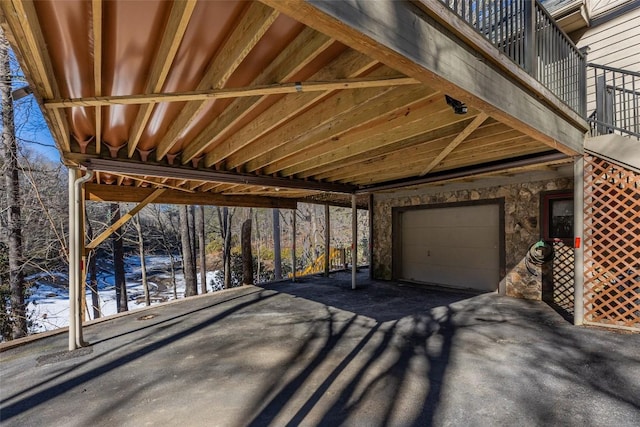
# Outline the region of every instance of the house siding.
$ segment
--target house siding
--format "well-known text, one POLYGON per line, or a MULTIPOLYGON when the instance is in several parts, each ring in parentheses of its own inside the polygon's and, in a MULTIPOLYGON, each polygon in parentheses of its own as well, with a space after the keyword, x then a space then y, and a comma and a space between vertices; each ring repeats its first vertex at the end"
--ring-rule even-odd
MULTIPOLYGON (((626 13, 593 27, 573 33, 571 37, 579 48, 587 48, 587 62, 612 67, 631 71, 640 72, 640 23, 640 6, 626 13)), ((587 115, 595 110, 595 80, 591 72, 587 76, 587 115)))

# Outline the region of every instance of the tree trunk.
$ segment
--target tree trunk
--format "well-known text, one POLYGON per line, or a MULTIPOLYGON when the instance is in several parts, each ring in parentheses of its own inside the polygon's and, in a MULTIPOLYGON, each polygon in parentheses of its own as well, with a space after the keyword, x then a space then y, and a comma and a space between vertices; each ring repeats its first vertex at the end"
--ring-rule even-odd
MULTIPOLYGON (((97 280, 97 251, 92 250, 89 255, 88 269, 89 277, 89 287, 91 294, 92 302, 93 318, 96 319, 101 317, 97 280)), ((85 221, 87 228, 87 236, 89 241, 93 240, 94 235, 91 221, 90 221, 85 207, 85 221)))
MULTIPOLYGON (((115 285, 117 312, 123 312, 128 311, 128 301, 126 285, 124 262, 124 252, 121 228, 112 233, 113 259, 115 278, 115 285)), ((111 225, 115 224, 121 217, 120 210, 120 205, 117 203, 111 203, 110 207, 111 215, 111 225)))
POLYGON ((243 285, 254 285, 253 272, 253 263, 251 241, 251 231, 252 219, 248 218, 242 225, 241 233, 242 249, 243 280, 242 281, 243 285))
POLYGON ((11 75, 9 55, 9 44, 0 29, 0 87, 2 103, 2 121, 3 125, 2 142, 4 147, 5 179, 8 217, 7 221, 8 243, 9 284, 11 300, 12 335, 13 339, 27 335, 27 328, 26 309, 24 299, 24 274, 22 269, 24 264, 22 242, 22 232, 20 202, 19 175, 17 157, 17 143, 15 135, 14 114, 11 81, 11 75))
POLYGON ((220 231, 223 242, 223 262, 224 284, 224 288, 227 289, 232 287, 231 262, 231 222, 232 216, 229 211, 228 207, 224 207, 221 209, 217 207, 219 223, 220 223, 220 231))
POLYGON ((196 212, 196 226, 198 238, 199 258, 200 266, 201 292, 202 294, 207 293, 206 268, 206 252, 205 231, 204 210, 204 206, 200 205, 196 212))
POLYGON ((140 221, 137 215, 133 219, 134 223, 133 224, 136 229, 138 237, 138 243, 139 255, 141 267, 141 277, 145 299, 145 305, 150 306, 151 304, 150 295, 146 271, 145 249, 142 228, 140 221))
POLYGON ((278 280, 282 279, 281 258, 281 245, 280 222, 280 213, 278 208, 273 208, 273 228, 274 250, 274 279, 278 280))
POLYGON ((193 255, 191 237, 188 218, 189 217, 188 206, 182 205, 180 208, 180 229, 182 248, 183 264, 183 268, 185 283, 185 297, 197 295, 196 270, 193 255))

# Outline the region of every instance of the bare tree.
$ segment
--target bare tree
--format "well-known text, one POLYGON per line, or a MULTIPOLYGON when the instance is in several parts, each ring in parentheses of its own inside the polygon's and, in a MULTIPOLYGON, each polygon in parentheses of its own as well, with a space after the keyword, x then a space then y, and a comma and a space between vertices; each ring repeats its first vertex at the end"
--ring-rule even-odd
POLYGON ((274 270, 275 280, 279 280, 282 279, 282 274, 281 247, 281 243, 280 220, 280 213, 278 208, 273 208, 273 229, 274 251, 274 270))
POLYGON ((230 209, 226 207, 221 208, 217 206, 218 220, 219 218, 221 236, 223 240, 223 261, 224 283, 224 288, 226 289, 232 287, 231 256, 231 222, 235 209, 230 209))
MULTIPOLYGON (((113 259, 115 278, 116 304, 118 313, 121 312, 128 311, 128 302, 124 263, 124 249, 121 228, 112 234, 113 259)), ((117 203, 110 203, 111 221, 111 225, 115 224, 121 217, 120 210, 120 205, 117 203)))
POLYGON ((242 268, 243 270, 242 285, 251 285, 254 283, 253 276, 253 261, 251 243, 251 231, 252 219, 250 218, 243 222, 241 230, 241 239, 242 261, 242 268))
MULTIPOLYGON (((88 267, 89 279, 89 284, 88 284, 91 294, 92 300, 93 318, 96 319, 101 317, 97 280, 97 252, 93 249, 89 255, 88 267)), ((92 223, 90 219, 85 205, 85 222, 87 227, 86 232, 90 242, 94 236, 92 223)))
POLYGON ((14 339, 27 335, 27 323, 24 296, 24 284, 21 213, 20 206, 19 172, 17 158, 17 143, 15 135, 14 114, 11 81, 11 71, 9 53, 9 43, 0 29, 0 89, 2 105, 2 139, 4 150, 4 170, 7 202, 7 216, 9 283, 11 305, 12 335, 14 339))
POLYGON ((196 229, 198 237, 199 258, 200 266, 201 292, 202 294, 207 293, 207 289, 206 274, 207 271, 206 266, 206 254, 205 231, 205 221, 204 206, 200 205, 196 212, 196 229))
POLYGON ((185 297, 197 295, 197 288, 196 275, 195 260, 193 254, 191 235, 189 224, 189 208, 185 205, 181 205, 179 209, 180 215, 180 231, 182 247, 182 255, 185 284, 185 297))
POLYGON ((145 303, 148 307, 151 304, 149 288, 147 277, 146 267, 145 252, 145 247, 142 226, 140 220, 139 215, 135 215, 133 219, 133 224, 136 230, 138 239, 137 240, 139 252, 139 256, 141 267, 141 277, 145 299, 145 303))

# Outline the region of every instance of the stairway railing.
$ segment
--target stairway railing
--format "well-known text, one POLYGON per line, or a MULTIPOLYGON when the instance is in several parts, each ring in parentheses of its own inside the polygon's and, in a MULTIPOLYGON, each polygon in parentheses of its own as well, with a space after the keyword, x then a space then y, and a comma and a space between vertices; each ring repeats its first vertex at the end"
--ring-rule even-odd
POLYGON ((640 73, 606 66, 589 63, 586 68, 589 81, 588 91, 589 95, 589 105, 593 110, 587 119, 590 124, 592 136, 616 133, 621 135, 640 140, 640 73))

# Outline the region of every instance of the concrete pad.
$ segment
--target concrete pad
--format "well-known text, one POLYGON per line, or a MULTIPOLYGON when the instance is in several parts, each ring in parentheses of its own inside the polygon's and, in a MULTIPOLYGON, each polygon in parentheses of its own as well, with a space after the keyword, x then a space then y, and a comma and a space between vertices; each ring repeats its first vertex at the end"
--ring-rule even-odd
POLYGON ((146 425, 221 426, 349 425, 358 426, 461 426, 636 426, 640 425, 640 335, 571 326, 544 303, 513 299, 492 294, 479 295, 431 290, 362 279, 358 290, 350 290, 350 273, 339 273, 331 279, 306 278, 299 282, 240 288, 158 307, 87 327, 84 335, 92 345, 72 353, 66 352, 66 335, 52 336, 0 353, 0 417, 3 426, 53 425, 58 426, 139 426, 146 425))

